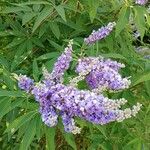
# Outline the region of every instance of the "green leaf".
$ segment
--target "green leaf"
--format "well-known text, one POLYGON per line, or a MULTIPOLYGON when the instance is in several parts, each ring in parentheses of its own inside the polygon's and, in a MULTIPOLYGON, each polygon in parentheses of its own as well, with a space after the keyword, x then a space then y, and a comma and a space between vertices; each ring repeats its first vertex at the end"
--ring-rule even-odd
POLYGON ((48 39, 48 40, 53 47, 57 49, 56 50, 62 51, 63 47, 58 44, 57 43, 53 41, 48 39))
POLYGON ((37 61, 38 60, 34 59, 33 64, 33 76, 36 82, 37 80, 38 82, 39 74, 39 69, 38 68, 37 61))
POLYGON ((146 11, 144 7, 136 6, 134 7, 135 17, 135 24, 137 28, 140 33, 140 36, 143 41, 144 33, 145 35, 146 25, 146 20, 144 14, 146 14, 146 11))
POLYGON ((21 140, 20 150, 28 150, 28 149, 30 145, 33 140, 36 133, 36 125, 37 119, 35 118, 32 120, 31 120, 28 126, 24 136, 23 137, 22 142, 21 140))
POLYGON ((30 1, 22 3, 11 3, 11 4, 16 6, 20 6, 33 5, 42 5, 40 4, 49 5, 53 5, 50 3, 45 1, 37 0, 35 1, 30 1))
POLYGON ((107 138, 106 131, 104 127, 100 125, 95 125, 96 128, 102 133, 105 138, 107 138))
POLYGON ((67 21, 66 18, 64 7, 61 5, 57 5, 59 6, 55 7, 56 10, 61 17, 65 22, 67 21))
POLYGON ((54 8, 50 6, 46 6, 39 14, 34 24, 32 31, 32 33, 35 32, 36 29, 40 26, 42 22, 46 20, 52 13, 53 9, 54 8))
POLYGON ((52 58, 52 59, 48 61, 44 64, 46 68, 47 68, 49 72, 51 72, 55 63, 57 58, 52 58))
POLYGON ((26 94, 24 92, 20 91, 10 91, 4 90, 0 90, 0 97, 4 96, 9 97, 26 97, 26 94))
POLYGON ((37 117, 36 130, 36 137, 38 140, 39 141, 44 133, 43 130, 43 124, 40 113, 37 117))
POLYGON ((89 0, 88 0, 89 10, 90 19, 93 24, 93 21, 96 16, 98 7, 99 7, 99 4, 97 0, 91 0, 93 1, 89 0))
POLYGON ((36 60, 42 60, 51 59, 56 57, 56 58, 61 54, 58 52, 50 52, 52 53, 47 53, 38 57, 36 60))
POLYGON ((39 38, 43 36, 45 32, 46 34, 47 30, 49 27, 47 23, 44 23, 43 25, 39 27, 39 37, 38 35, 39 38))
POLYGON ((12 131, 10 132, 13 133, 17 130, 24 124, 32 119, 37 113, 37 111, 33 111, 29 112, 21 116, 16 119, 10 124, 8 126, 4 133, 12 131))
POLYGON ((125 6, 123 7, 122 7, 119 13, 118 20, 116 26, 116 32, 115 30, 116 33, 115 34, 116 38, 125 27, 128 22, 130 13, 130 8, 126 6, 125 6))
POLYGON ((13 90, 15 85, 15 83, 12 78, 11 73, 4 68, 3 69, 3 79, 5 83, 10 90, 13 90))
POLYGON ((21 43, 18 47, 15 54, 13 61, 12 59, 11 67, 11 71, 13 71, 16 67, 17 69, 17 66, 24 60, 23 56, 24 56, 26 52, 27 42, 26 40, 25 42, 21 43))
POLYGON ((147 12, 146 15, 147 24, 149 25, 150 28, 150 16, 147 12))
POLYGON ((22 25, 24 25, 29 22, 32 18, 36 16, 36 13, 32 12, 27 13, 29 12, 25 13, 22 17, 22 25))
POLYGON ((19 106, 23 103, 24 99, 17 99, 11 103, 11 99, 7 99, 9 100, 6 100, 4 105, 2 104, 1 103, 2 108, 0 108, 0 119, 6 114, 15 108, 19 106), (7 105, 6 103, 7 101, 7 105), (9 105, 8 106, 8 104, 9 104, 9 105))
POLYGON ((5 68, 9 69, 9 64, 6 58, 2 56, 0 56, 0 65, 4 66, 5 68))
POLYGON ((129 146, 127 145, 132 145, 133 144, 138 142, 136 141, 140 141, 138 140, 140 139, 136 138, 132 140, 125 145, 129 146))
POLYGON ((58 18, 57 21, 71 28, 76 30, 76 31, 80 33, 81 32, 85 31, 85 30, 82 25, 77 24, 70 20, 67 20, 67 22, 63 21, 62 19, 58 18))
POLYGON ((32 37, 32 42, 39 47, 45 48, 44 47, 44 46, 42 42, 39 38, 35 37, 33 39, 32 37))
POLYGON ((55 150, 55 146, 56 148, 55 143, 55 128, 52 128, 46 127, 45 133, 46 135, 46 150, 55 150))
POLYGON ((5 7, 5 9, 0 13, 14 13, 22 11, 32 11, 32 9, 31 8, 27 6, 22 6, 24 7, 5 7))
POLYGON ((142 82, 144 82, 150 80, 150 72, 149 72, 145 74, 143 73, 142 75, 135 79, 134 83, 133 81, 133 86, 134 86, 142 82))
POLYGON ((24 101, 21 106, 21 108, 32 110, 38 110, 39 106, 37 103, 24 101))
POLYGON ((5 98, 1 100, 0 103, 0 120, 8 111, 9 113, 9 111, 11 104, 11 100, 9 98, 5 99, 5 98))
POLYGON ((77 149, 74 137, 73 135, 69 133, 65 133, 64 136, 65 139, 68 144, 75 150, 77 150, 77 149))
POLYGON ((0 31, 0 37, 10 36, 11 35, 15 35, 15 32, 11 30, 8 30, 4 31, 0 31))
POLYGON ((119 59, 126 60, 126 58, 120 54, 114 53, 110 53, 106 54, 102 54, 100 55, 106 58, 112 58, 119 59))
POLYGON ((58 40, 60 36, 60 32, 59 27, 56 22, 51 22, 49 23, 51 30, 56 37, 58 40))
POLYGON ((26 40, 23 38, 14 38, 13 41, 6 46, 5 49, 8 49, 16 46, 24 42, 26 40))

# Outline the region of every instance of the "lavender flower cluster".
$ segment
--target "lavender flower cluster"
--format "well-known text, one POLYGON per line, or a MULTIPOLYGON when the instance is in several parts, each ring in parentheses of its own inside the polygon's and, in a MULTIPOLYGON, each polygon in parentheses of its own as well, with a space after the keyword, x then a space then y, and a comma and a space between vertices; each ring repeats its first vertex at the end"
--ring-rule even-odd
POLYGON ((149 1, 147 0, 135 0, 135 3, 140 5, 144 5, 149 1))
POLYGON ((108 59, 93 57, 87 57, 80 59, 79 58, 77 69, 76 67, 76 71, 80 74, 86 74, 86 80, 87 84, 92 88, 90 89, 96 89, 98 88, 102 90, 107 89, 107 90, 116 91, 128 88, 131 82, 130 81, 128 78, 122 78, 118 71, 119 71, 120 68, 124 68, 125 66, 125 65, 112 60, 108 59))
POLYGON ((107 26, 99 28, 98 31, 92 30, 94 31, 90 34, 92 35, 88 35, 90 36, 84 39, 85 43, 89 45, 95 43, 95 42, 104 38, 109 35, 115 26, 117 24, 114 22, 110 22, 107 26))
MULTIPOLYGON (((70 85, 63 85, 63 75, 65 71, 69 68, 70 61, 72 60, 72 41, 70 41, 68 45, 63 54, 59 57, 57 61, 54 65, 53 71, 50 74, 44 67, 43 72, 44 79, 38 83, 34 83, 32 79, 29 78, 25 75, 21 75, 17 77, 18 81, 18 85, 20 88, 28 93, 33 94, 40 107, 39 111, 41 115, 42 120, 47 126, 52 127, 57 125, 58 121, 58 116, 61 116, 65 131, 70 132, 74 134, 80 133, 81 129, 76 125, 75 121, 75 117, 79 117, 95 124, 99 124, 103 125, 115 121, 120 122, 137 114, 141 107, 141 104, 138 103, 131 108, 127 108, 122 111, 121 106, 128 102, 123 98, 115 100, 114 99, 110 99, 104 96, 101 89, 99 93, 99 88, 103 88, 116 91, 128 88, 130 81, 126 78, 122 78, 118 71, 121 68, 125 67, 124 64, 119 63, 115 61, 108 59, 91 57, 83 58, 78 60, 78 65, 76 70, 80 75, 73 79, 70 85), (85 79, 92 90, 79 90, 76 86, 78 81, 85 79)), ((108 26, 112 27, 112 24, 108 26)), ((110 33, 110 27, 108 31, 110 33)))

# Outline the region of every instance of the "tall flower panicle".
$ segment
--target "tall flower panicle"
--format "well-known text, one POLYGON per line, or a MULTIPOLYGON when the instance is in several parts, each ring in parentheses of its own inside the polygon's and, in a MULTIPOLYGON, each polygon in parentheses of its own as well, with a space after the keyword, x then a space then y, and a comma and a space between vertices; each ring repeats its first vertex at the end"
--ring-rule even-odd
POLYGON ((137 114, 141 107, 141 104, 138 103, 131 108, 121 109, 123 105, 128 102, 123 98, 114 100, 104 97, 102 93, 99 94, 96 89, 100 87, 105 87, 105 85, 107 89, 115 90, 127 88, 129 86, 129 82, 127 78, 122 78, 118 71, 121 68, 125 67, 124 64, 119 63, 115 61, 109 59, 90 57, 79 59, 78 65, 76 70, 79 74, 79 76, 73 80, 73 83, 85 78, 90 87, 93 89, 92 91, 88 90, 80 90, 72 85, 64 85, 61 81, 65 70, 69 68, 69 64, 71 60, 72 47, 72 43, 69 43, 68 47, 66 48, 64 53, 60 56, 54 66, 52 73, 49 73, 44 67, 43 72, 44 79, 37 84, 33 84, 33 80, 21 74, 18 78, 18 84, 21 89, 29 93, 33 94, 40 107, 39 111, 41 115, 42 120, 47 126, 52 127, 57 125, 58 121, 58 116, 60 116, 66 132, 70 132, 74 134, 80 134, 81 128, 76 125, 75 121, 75 117, 79 117, 95 124, 99 124, 103 125, 115 121, 120 122, 137 114))
POLYGON ((115 22, 110 22, 107 26, 103 27, 102 27, 96 31, 94 29, 92 33, 90 34, 92 35, 88 35, 90 36, 84 39, 85 43, 90 45, 91 44, 95 43, 95 42, 104 38, 110 34, 116 24, 115 22))
POLYGON ((128 101, 124 99, 115 100, 105 97, 101 94, 97 94, 93 92, 86 90, 78 90, 78 89, 71 86, 58 85, 54 88, 62 86, 61 87, 61 89, 57 90, 56 91, 56 92, 52 94, 50 100, 52 103, 53 107, 54 107, 61 112, 62 112, 63 122, 65 126, 66 124, 66 131, 70 131, 76 128, 74 122, 71 118, 78 117, 79 117, 86 120, 96 124, 101 124, 101 125, 114 121, 121 121, 135 115, 138 112, 141 105, 137 104, 137 107, 135 104, 134 109, 127 108, 131 111, 130 116, 126 116, 127 110, 122 110, 120 109, 122 105, 123 105, 128 101))
POLYGON ((40 105, 40 109, 39 111, 41 114, 42 121, 48 126, 52 127, 53 126, 57 125, 58 116, 55 109, 52 105, 51 100, 50 102, 50 98, 53 92, 50 88, 50 87, 43 83, 39 83, 35 85, 32 91, 32 93, 34 96, 36 101, 38 101, 40 105))
POLYGON ((68 69, 69 67, 69 65, 72 59, 72 46, 73 42, 71 39, 68 45, 65 49, 61 56, 60 56, 54 65, 53 72, 52 70, 51 77, 56 80, 61 80, 62 77, 64 73, 64 71, 68 69))
POLYGON ((144 5, 149 1, 147 0, 135 0, 135 3, 140 5, 144 5))

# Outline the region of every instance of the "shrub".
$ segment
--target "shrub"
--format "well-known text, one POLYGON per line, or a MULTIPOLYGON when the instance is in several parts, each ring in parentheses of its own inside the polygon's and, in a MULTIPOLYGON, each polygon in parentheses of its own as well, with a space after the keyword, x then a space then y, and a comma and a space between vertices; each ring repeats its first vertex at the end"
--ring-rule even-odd
MULTIPOLYGON (((1 149, 80 149, 102 149, 106 150, 117 149, 148 149, 150 145, 149 140, 150 139, 149 132, 150 129, 149 124, 150 106, 149 102, 150 98, 150 62, 149 58, 150 54, 150 46, 149 41, 150 29, 149 2, 145 3, 141 1, 127 0, 122 1, 116 0, 111 1, 109 0, 102 1, 92 0, 45 0, 41 1, 13 0, 1 1, 0 12, 0 38, 1 42, 0 49, 0 83, 1 87, 0 94, 0 114, 1 124, 0 135, 1 133, 0 145, 1 149), (75 70, 77 61, 82 56, 87 56, 98 57, 99 55, 105 58, 110 58, 126 65, 119 73, 130 78, 131 84, 128 89, 114 93, 105 91, 104 96, 110 99, 119 99, 123 97, 128 100, 128 104, 131 106, 138 102, 142 104, 142 109, 136 117, 128 119, 119 123, 110 123, 107 125, 96 125, 79 118, 74 119, 82 129, 81 133, 76 135, 65 132, 59 118, 57 127, 48 127, 42 122, 41 117, 38 111, 39 106, 33 97, 25 93, 19 89, 13 74, 25 74, 31 77, 37 82, 43 79, 42 68, 45 67, 48 71, 52 71, 55 62, 62 52, 67 43, 72 38, 74 42, 73 49, 73 59, 70 68, 64 73, 64 83, 68 84, 69 80, 76 76, 75 70), (116 25, 111 33, 100 41, 86 47, 84 43, 84 38, 89 36, 93 30, 97 31, 101 26, 105 26, 110 22, 116 22, 116 25)), ((78 84, 78 89, 87 89, 87 83, 81 80, 78 84)))

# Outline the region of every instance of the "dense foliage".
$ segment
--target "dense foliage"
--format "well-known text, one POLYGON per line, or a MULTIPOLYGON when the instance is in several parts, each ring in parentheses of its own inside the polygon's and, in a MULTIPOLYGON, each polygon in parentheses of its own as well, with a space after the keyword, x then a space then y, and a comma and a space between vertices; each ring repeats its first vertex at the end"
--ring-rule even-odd
MULTIPOLYGON (((150 146, 150 102, 150 40, 150 7, 148 1, 138 0, 60 0, 36 0, 32 1, 22 0, 1 0, 0 3, 0 86, 0 138, 0 149, 46 149, 50 150, 57 149, 82 149, 95 150, 99 149, 106 150, 132 150, 134 149, 139 150, 143 149, 148 150, 150 146), (45 67, 51 72, 54 63, 64 50, 67 44, 70 39, 74 39, 73 50, 73 60, 69 69, 64 74, 65 83, 69 83, 69 78, 76 77, 75 68, 78 59, 81 55, 90 56, 102 56, 106 58, 110 58, 126 65, 119 73, 130 78, 132 83, 128 89, 115 93, 106 92, 105 96, 112 99, 118 99, 123 97, 128 100, 128 105, 131 106, 138 102, 142 104, 142 108, 137 116, 126 120, 120 123, 114 122, 102 126, 93 124, 76 117, 76 122, 82 129, 81 133, 75 135, 65 132, 61 120, 57 126, 52 128, 48 127, 42 122, 41 117, 38 111, 39 106, 33 97, 20 90, 14 77, 14 74, 26 74, 31 77, 37 82, 43 78, 42 73, 42 68, 45 67), (102 26, 106 26, 109 22, 116 22, 115 28, 110 35, 95 44, 85 48, 83 44, 84 38, 89 36, 93 30, 96 30, 102 26)), ((78 85, 80 89, 87 89, 86 83, 81 81, 78 85)))

